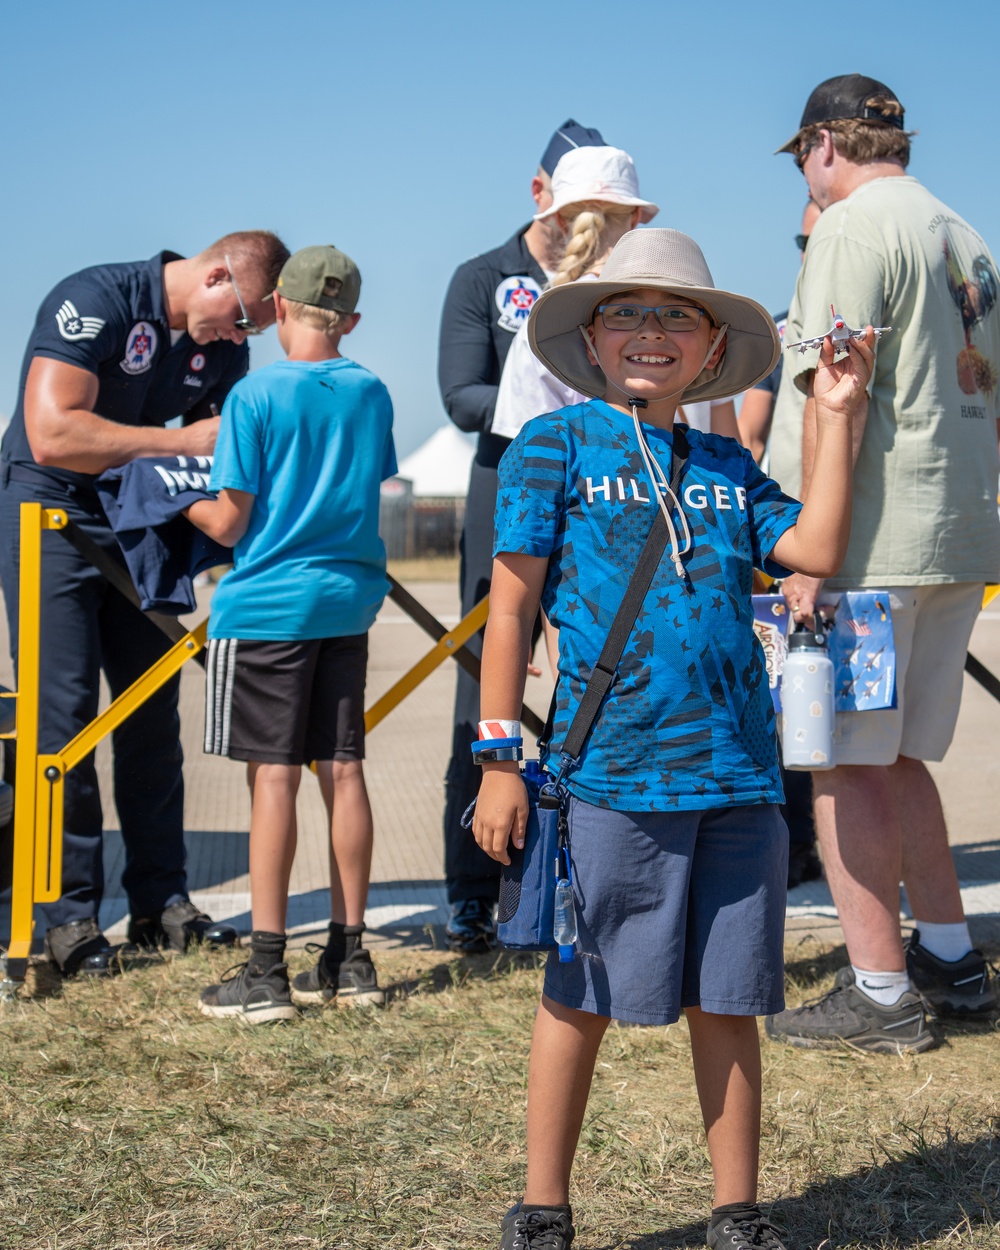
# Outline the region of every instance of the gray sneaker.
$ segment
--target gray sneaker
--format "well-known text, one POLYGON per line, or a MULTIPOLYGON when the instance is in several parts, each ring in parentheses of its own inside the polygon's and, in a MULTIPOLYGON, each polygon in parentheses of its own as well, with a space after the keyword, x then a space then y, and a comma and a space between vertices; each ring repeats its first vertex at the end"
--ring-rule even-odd
POLYGON ((717 1225, 708 1227, 707 1244, 712 1250, 786 1250, 786 1246, 779 1235, 779 1230, 760 1214, 752 1219, 735 1221, 727 1218, 717 1225))
POLYGON ((507 1213, 502 1222, 500 1250, 569 1250, 575 1235, 570 1215, 555 1209, 534 1211, 524 1214, 519 1203, 507 1213))
POLYGON ((291 1001, 300 1006, 323 1006, 335 998, 343 1006, 383 1006, 386 1001, 386 991, 378 986, 376 971, 369 952, 361 946, 364 925, 350 926, 331 921, 327 945, 307 944, 307 952, 320 955, 317 963, 307 971, 296 975, 291 982, 291 1001))
POLYGON ((998 1009, 996 983, 991 976, 991 967, 980 950, 973 949, 960 960, 952 962, 941 960, 925 949, 919 942, 919 930, 915 929, 906 944, 906 965, 912 987, 920 996, 928 1013, 936 1018, 946 1017, 959 1018, 986 1017, 998 1009))
POLYGON ((860 1049, 882 1053, 919 1053, 936 1046, 936 1039, 927 1026, 922 1003, 918 995, 908 990, 892 1007, 881 1006, 856 987, 852 969, 848 966, 837 973, 834 986, 828 993, 803 1005, 766 1018, 765 1029, 769 1038, 803 1048, 835 1047, 843 1042, 860 1049))
POLYGON ((359 948, 354 951, 341 963, 338 976, 337 999, 344 1006, 384 1006, 386 1001, 386 991, 378 985, 376 972, 369 952, 365 949, 359 948))
POLYGON ((237 1018, 241 1023, 254 1024, 292 1019, 298 1014, 290 998, 287 965, 282 963, 259 975, 251 974, 249 964, 236 966, 223 975, 222 983, 205 988, 198 1004, 203 1014, 218 1018, 237 1018))

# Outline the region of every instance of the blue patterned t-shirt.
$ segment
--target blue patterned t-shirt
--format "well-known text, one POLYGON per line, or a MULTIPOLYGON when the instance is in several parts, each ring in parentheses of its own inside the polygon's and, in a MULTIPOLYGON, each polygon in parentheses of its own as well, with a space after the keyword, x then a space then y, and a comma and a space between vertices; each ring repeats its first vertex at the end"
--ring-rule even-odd
MULTIPOLYGON (((774 738, 774 715, 762 649, 754 634, 751 598, 753 567, 761 567, 778 577, 788 572, 768 559, 776 542, 795 522, 802 507, 759 470, 748 451, 729 438, 689 431, 690 454, 678 490, 693 539, 693 549, 682 557, 686 576, 680 578, 667 551, 659 566, 568 788, 586 802, 623 811, 687 810, 782 801, 774 738)), ((657 504, 631 419, 598 399, 529 421, 500 460, 494 551, 549 558, 541 605, 559 634, 559 676, 551 755, 555 761, 656 515, 657 504)), ((643 432, 656 459, 668 473, 673 435, 644 423, 643 432)))

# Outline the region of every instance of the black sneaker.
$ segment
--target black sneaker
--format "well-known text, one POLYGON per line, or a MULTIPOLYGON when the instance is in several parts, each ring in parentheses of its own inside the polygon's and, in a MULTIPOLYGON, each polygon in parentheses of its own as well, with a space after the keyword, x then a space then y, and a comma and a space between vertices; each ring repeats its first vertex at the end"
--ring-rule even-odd
POLYGON ((299 1006, 324 1005, 332 1000, 337 992, 337 983, 339 975, 339 965, 331 970, 326 961, 326 948, 317 943, 308 943, 305 948, 307 953, 320 955, 317 963, 307 971, 295 975, 291 982, 290 992, 292 1002, 299 1006))
POLYGON ((298 1006, 323 1005, 336 998, 346 1006, 383 1006, 386 1000, 385 991, 378 986, 376 973, 369 952, 361 946, 364 925, 347 926, 331 921, 327 945, 308 944, 306 950, 310 953, 319 953, 319 958, 313 968, 294 977, 291 984, 291 999, 298 1006))
POLYGON ((912 987, 920 996, 928 1013, 935 1017, 984 1017, 997 1010, 998 1002, 995 982, 991 976, 991 967, 980 950, 974 949, 957 961, 951 962, 939 959, 920 944, 919 931, 915 929, 906 943, 906 965, 912 987))
POLYGON ((50 928, 46 932, 44 940, 44 953, 64 977, 79 974, 96 977, 110 977, 121 971, 120 948, 110 944, 100 929, 96 918, 86 918, 50 928))
POLYGON ((502 1220, 500 1250, 569 1250, 574 1238, 575 1232, 570 1216, 563 1211, 554 1209, 544 1209, 524 1214, 518 1202, 502 1220))
POLYGON ((147 949, 165 948, 183 954, 192 943, 203 943, 213 946, 232 946, 238 941, 237 930, 229 924, 215 922, 187 899, 167 907, 160 913, 151 917, 130 919, 128 930, 128 941, 147 949))
POLYGON ((712 1250, 773 1250, 787 1250, 778 1229, 762 1215, 758 1215, 751 1219, 735 1221, 727 1217, 721 1223, 708 1227, 707 1244, 712 1250))
POLYGON ((267 973, 255 975, 250 972, 248 963, 227 970, 220 984, 210 986, 201 993, 199 1008, 206 1015, 220 1018, 235 1017, 244 1023, 253 1024, 293 1019, 297 1013, 290 996, 287 965, 283 963, 271 968, 267 973))
POLYGON ((936 1039, 927 1027, 922 1004, 918 995, 908 990, 892 1007, 881 1006, 855 987, 853 970, 848 966, 838 971, 833 989, 826 994, 803 1005, 766 1018, 765 1029, 771 1039, 804 1048, 834 1047, 843 1042, 864 1050, 883 1053, 920 1053, 936 1045, 936 1039))
POLYGON ((458 901, 452 905, 450 917, 445 928, 445 933, 449 949, 468 952, 492 950, 496 945, 497 939, 494 918, 494 899, 481 897, 458 901))
POLYGON ((370 953, 365 949, 357 948, 340 965, 338 980, 337 997, 338 1002, 347 1006, 384 1006, 386 1001, 386 991, 378 986, 376 971, 373 965, 370 953))

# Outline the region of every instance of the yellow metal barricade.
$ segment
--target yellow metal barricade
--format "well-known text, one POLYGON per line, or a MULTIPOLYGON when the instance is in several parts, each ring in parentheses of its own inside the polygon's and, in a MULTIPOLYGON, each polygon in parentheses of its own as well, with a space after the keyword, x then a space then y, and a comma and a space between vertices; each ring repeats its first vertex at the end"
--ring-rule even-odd
MULTIPOLYGON (((38 754, 38 733, 40 688, 41 572, 43 530, 62 530, 69 524, 65 511, 35 503, 22 503, 20 513, 20 579, 18 687, 14 695, 16 711, 16 753, 11 924, 11 938, 5 961, 6 976, 1 984, 8 994, 23 977, 32 940, 34 904, 56 901, 61 896, 64 777, 205 646, 207 619, 181 637, 160 659, 63 748, 54 754, 38 754)), ((373 705, 365 715, 366 730, 372 729, 446 659, 456 656, 464 644, 485 624, 489 610, 487 596, 453 629, 443 633, 429 653, 373 705)))

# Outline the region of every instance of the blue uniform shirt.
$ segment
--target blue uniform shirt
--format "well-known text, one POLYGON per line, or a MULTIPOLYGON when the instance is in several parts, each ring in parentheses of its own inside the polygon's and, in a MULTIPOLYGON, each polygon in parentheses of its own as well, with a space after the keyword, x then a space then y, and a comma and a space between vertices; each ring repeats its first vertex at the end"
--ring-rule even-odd
MULTIPOLYGON (((678 489, 694 542, 684 559, 683 581, 667 555, 661 560, 577 768, 570 774, 569 789, 591 804, 627 811, 687 810, 782 801, 774 738, 774 714, 761 647, 753 633, 752 568, 761 566, 777 576, 786 572, 768 558, 777 540, 795 522, 801 508, 758 469, 749 453, 732 439, 689 431, 690 455, 678 489)), ((656 504, 630 418, 596 399, 528 422, 500 463, 495 550, 549 558, 541 605, 559 633, 559 675, 552 753, 556 759, 654 520, 656 504)), ((669 471, 672 435, 644 424, 646 440, 665 471, 669 471)))
POLYGON ((527 225, 500 247, 462 263, 454 273, 445 298, 440 329, 438 374, 441 393, 448 416, 461 431, 479 434, 476 463, 495 469, 509 440, 490 431, 502 369, 513 338, 546 284, 546 277, 524 242, 527 225))
POLYGON ((319 362, 281 361, 250 375, 234 388, 223 411, 210 482, 211 489, 233 488, 255 495, 248 530, 234 548, 234 570, 223 578, 213 597, 209 637, 269 640, 302 640, 356 635, 368 631, 386 593, 385 550, 378 533, 380 482, 396 473, 391 402, 386 388, 372 373, 347 358, 319 362))
POLYGON ((2 445, 3 461, 32 467, 32 471, 66 483, 91 486, 93 476, 60 469, 36 466, 27 440, 24 421, 24 392, 29 366, 36 355, 64 361, 98 376, 99 389, 94 411, 103 418, 126 425, 162 427, 177 415, 208 416, 211 401, 220 405, 233 384, 248 371, 248 346, 220 340, 200 346, 185 333, 173 347, 163 302, 163 265, 181 257, 165 250, 149 260, 91 267, 65 278, 44 298, 25 352, 17 403, 2 445))

